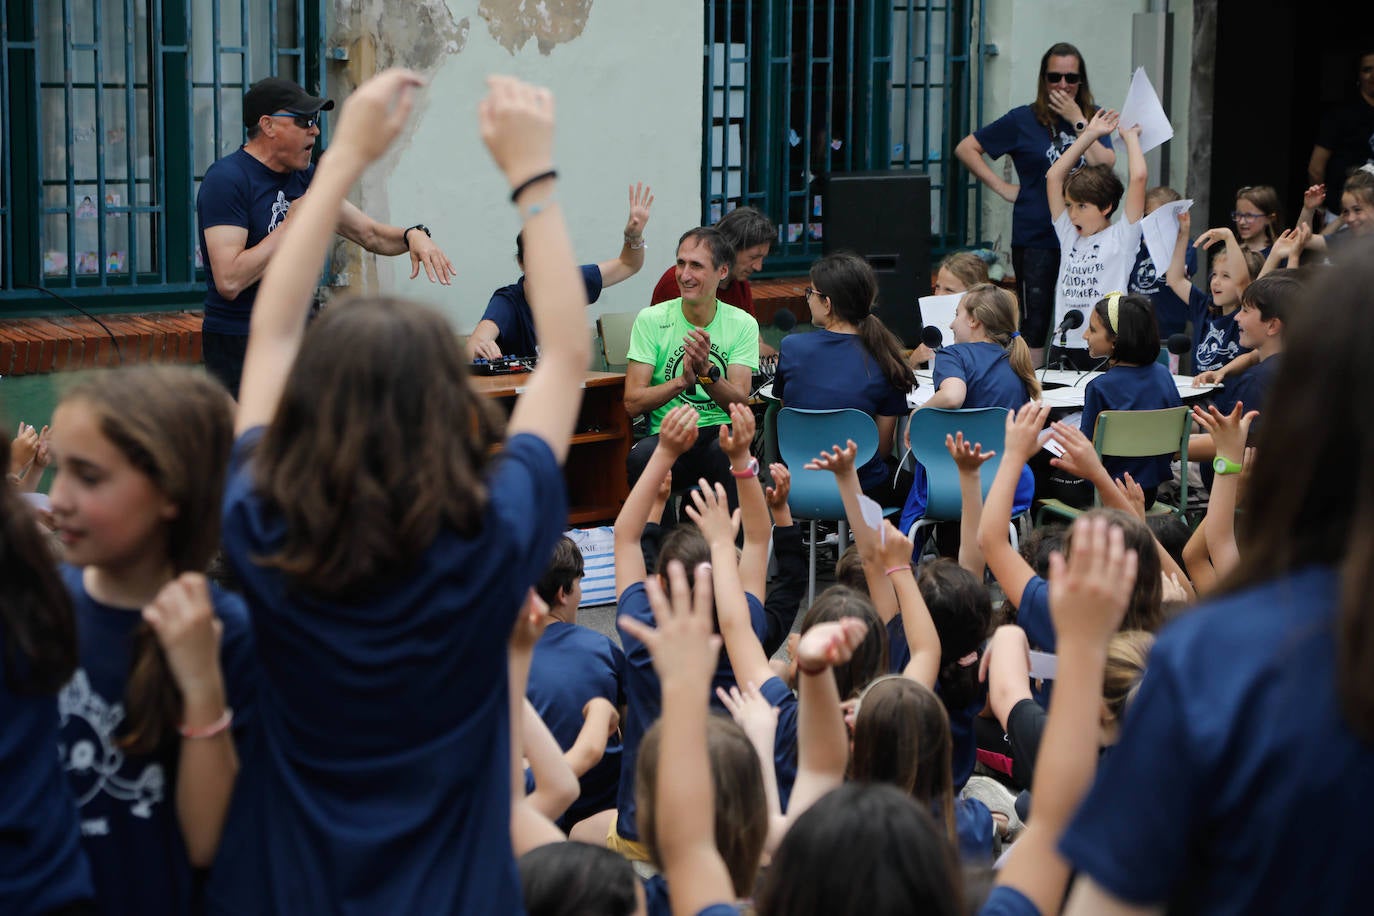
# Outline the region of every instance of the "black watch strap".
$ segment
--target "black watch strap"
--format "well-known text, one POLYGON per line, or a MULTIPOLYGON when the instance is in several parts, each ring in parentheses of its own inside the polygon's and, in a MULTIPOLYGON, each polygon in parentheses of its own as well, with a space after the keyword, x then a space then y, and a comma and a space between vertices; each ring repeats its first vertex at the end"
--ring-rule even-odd
POLYGON ((426 236, 432 238, 432 234, 429 228, 423 224, 416 224, 404 230, 403 235, 403 243, 408 246, 408 236, 411 231, 415 230, 419 230, 424 232, 426 236))

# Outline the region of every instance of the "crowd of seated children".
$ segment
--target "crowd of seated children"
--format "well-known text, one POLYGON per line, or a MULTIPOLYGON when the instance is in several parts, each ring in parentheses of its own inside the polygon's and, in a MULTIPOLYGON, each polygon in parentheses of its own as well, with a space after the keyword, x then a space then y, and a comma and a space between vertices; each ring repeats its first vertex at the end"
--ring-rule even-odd
MULTIPOLYGON (((1056 913, 1355 911, 1366 893, 1352 859, 1364 824, 1312 801, 1338 790, 1351 811, 1365 810, 1374 791, 1374 632, 1367 596, 1374 587, 1374 432, 1361 423, 1374 355, 1374 256, 1355 213, 1331 268, 1278 269, 1225 290, 1247 361, 1217 369, 1228 385, 1195 410, 1199 452, 1215 455, 1210 504, 1180 563, 1145 521, 1164 467, 1103 463, 1090 438, 1101 410, 1150 408, 1179 394, 1156 357, 1158 325, 1148 297, 1116 293, 1094 299, 1084 338, 1110 368, 1087 386, 1082 424, 1048 423, 1002 291, 974 284, 960 307, 954 346, 989 353, 1011 392, 1000 463, 984 505, 978 475, 993 451, 951 434, 963 502, 959 558, 912 567, 912 542, 894 525, 868 522, 854 443, 834 443, 806 466, 833 474, 856 540, 835 585, 797 616, 800 540, 787 507, 788 469, 760 478, 751 410, 733 403, 716 441, 739 486, 734 512, 723 486, 703 480, 684 497, 686 522, 644 542, 667 497, 670 468, 701 434, 692 407, 672 408, 614 526, 618 641, 577 624, 582 560, 568 537, 562 463, 575 425, 586 358, 582 288, 554 191, 552 96, 514 79, 491 78, 478 125, 522 215, 533 316, 545 346, 502 437, 466 378, 466 355, 438 313, 387 297, 337 304, 305 331, 310 295, 346 193, 404 129, 420 78, 394 69, 364 83, 343 106, 331 145, 261 285, 237 408, 215 384, 178 368, 124 368, 70 389, 42 431, 25 424, 0 453, 9 471, 0 493, 0 838, 0 908, 4 913, 591 912, 619 914, 1056 913), (1025 466, 1048 435, 1059 447, 1053 465, 1091 484, 1102 507, 1083 512, 1037 569, 1006 536, 1025 466), (997 732, 1007 783, 1030 794, 1005 808, 972 780, 978 735, 997 732), (21 492, 52 466, 51 515, 40 518, 21 492), (202 574, 219 549, 242 593, 209 585, 202 574), (1032 650, 1053 655, 1053 675, 1033 674, 1032 650), (998 591, 1010 619, 994 627, 998 591)), ((951 351, 945 387, 966 406, 985 377, 951 351)), ((1282 259, 1302 257, 1301 230, 1265 239, 1282 259)), ((1226 263, 1246 264, 1243 240, 1224 230, 1227 246, 1226 263)))

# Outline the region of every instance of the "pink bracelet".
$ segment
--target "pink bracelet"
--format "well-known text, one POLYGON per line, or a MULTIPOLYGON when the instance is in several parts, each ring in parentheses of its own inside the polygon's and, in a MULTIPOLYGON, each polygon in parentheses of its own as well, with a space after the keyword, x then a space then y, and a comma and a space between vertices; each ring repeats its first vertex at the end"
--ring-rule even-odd
POLYGON ((885 576, 890 576, 895 573, 903 571, 910 572, 911 568, 909 564, 899 565, 890 568, 885 571, 885 576))
POLYGON ((759 466, 758 458, 751 457, 748 465, 743 469, 737 470, 732 467, 730 471, 731 475, 737 479, 743 479, 754 478, 758 476, 759 466))
POLYGON ((180 737, 190 739, 201 739, 214 737, 227 730, 233 721, 233 709, 227 706, 219 718, 207 726, 196 728, 189 727, 183 724, 179 728, 180 737))

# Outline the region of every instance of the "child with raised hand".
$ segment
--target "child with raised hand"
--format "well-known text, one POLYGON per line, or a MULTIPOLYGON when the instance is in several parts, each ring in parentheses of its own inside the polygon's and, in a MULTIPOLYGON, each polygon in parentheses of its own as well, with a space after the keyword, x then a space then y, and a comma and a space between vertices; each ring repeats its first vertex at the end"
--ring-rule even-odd
POLYGON ((808 586, 808 558, 800 527, 792 517, 788 503, 790 492, 790 471, 782 463, 772 463, 769 467, 770 485, 765 488, 765 499, 773 520, 773 554, 777 572, 771 580, 764 603, 768 626, 762 649, 770 659, 788 638, 808 586))
POLYGON ((238 767, 237 742, 254 716, 255 661, 248 615, 240 599, 207 585, 201 576, 215 550, 231 432, 230 404, 221 387, 200 374, 174 367, 144 366, 109 371, 68 390, 53 416, 51 447, 56 464, 50 505, 66 563, 60 571, 75 609, 80 667, 59 695, 59 750, 85 826, 82 837, 101 910, 112 913, 189 912, 193 904, 194 869, 208 867, 216 853, 238 767))
POLYGON ((1237 401, 1229 413, 1224 414, 1214 406, 1192 408, 1193 419, 1210 435, 1214 445, 1219 471, 1213 482, 1206 516, 1204 520, 1206 544, 1213 576, 1218 579, 1225 578, 1238 565, 1240 557, 1235 536, 1235 519, 1240 483, 1240 474, 1247 451, 1246 445, 1251 425, 1259 415, 1258 411, 1246 411, 1243 402, 1237 401))
POLYGON ((50 462, 50 427, 45 425, 40 431, 31 425, 20 422, 17 435, 10 445, 9 478, 22 492, 34 492, 37 488, 44 471, 50 462))
POLYGON ((1242 292, 1264 267, 1264 259, 1258 252, 1243 250, 1235 236, 1229 229, 1213 229, 1203 233, 1192 247, 1204 249, 1218 242, 1225 242, 1224 252, 1213 255, 1208 291, 1196 288, 1185 273, 1185 259, 1191 222, 1187 212, 1178 216, 1178 238, 1167 274, 1167 282, 1176 295, 1188 303, 1189 320, 1193 323, 1193 372, 1199 373, 1220 369, 1243 352, 1235 319, 1242 292))
MULTIPOLYGON (((6 584, 0 591, 0 836, 14 838, 0 854, 0 911, 21 916, 69 912, 94 912, 90 869, 81 847, 80 826, 71 788, 53 751, 58 742, 59 713, 54 697, 78 666, 77 632, 71 601, 54 566, 49 548, 11 479, 0 482, 0 579, 6 584)), ((10 442, 0 437, 0 465, 10 464, 10 442)))
MULTIPOLYGON (((1070 310, 1088 311, 1094 303, 1113 290, 1125 290, 1142 235, 1141 220, 1144 212, 1147 168, 1139 140, 1140 126, 1127 127, 1119 131, 1128 152, 1128 187, 1124 188, 1109 166, 1085 166, 1069 173, 1080 157, 1095 141, 1117 129, 1119 114, 1100 108, 1072 147, 1051 166, 1045 178, 1049 205, 1063 254, 1056 289, 1054 321, 1057 328, 1070 310), (1111 222, 1125 191, 1124 219, 1111 222)), ((1066 350, 1081 350, 1084 345, 1071 335, 1064 342, 1066 350)))
POLYGON ((366 167, 384 154, 405 127, 422 80, 413 73, 391 69, 365 82, 344 103, 331 143, 261 284, 248 341, 224 519, 224 550, 253 615, 264 679, 260 719, 265 752, 254 757, 237 786, 208 895, 211 912, 337 912, 350 910, 515 913, 522 908, 510 838, 512 717, 506 644, 528 590, 544 569, 566 521, 562 464, 577 419, 588 349, 582 291, 554 188, 552 98, 547 91, 507 77, 492 77, 478 113, 482 138, 513 190, 525 232, 527 286, 543 351, 509 419, 501 450, 488 406, 466 383, 466 358, 447 320, 433 310, 392 298, 364 298, 334 305, 304 333, 306 312, 343 200, 366 167))

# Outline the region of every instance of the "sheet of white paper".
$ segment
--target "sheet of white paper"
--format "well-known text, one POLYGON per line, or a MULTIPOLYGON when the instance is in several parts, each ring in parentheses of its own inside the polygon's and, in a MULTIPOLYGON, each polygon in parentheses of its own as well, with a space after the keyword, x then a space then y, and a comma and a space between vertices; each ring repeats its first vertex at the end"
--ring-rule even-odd
POLYGON ((1126 99, 1121 109, 1119 124, 1122 129, 1140 125, 1141 129, 1140 141, 1143 152, 1147 153, 1175 136, 1173 127, 1143 67, 1135 69, 1126 99))
POLYGON ((953 343, 953 333, 950 328, 955 316, 958 305, 963 297, 963 292, 945 295, 921 297, 919 303, 923 326, 936 326, 941 332, 945 343, 953 343))
POLYGON ((882 506, 874 500, 860 493, 859 500, 862 517, 867 526, 880 533, 885 544, 885 529, 883 525, 884 515, 882 506))
POLYGON ((1142 234, 1150 257, 1154 264, 1157 276, 1162 276, 1168 269, 1174 255, 1178 240, 1179 216, 1191 208, 1193 200, 1182 200, 1163 204, 1150 214, 1142 218, 1142 234))
POLYGON ((934 395, 935 390, 932 384, 922 384, 908 392, 907 397, 907 406, 913 409, 924 405, 934 395))
POLYGON ((36 492, 30 492, 21 494, 24 500, 37 509, 44 511, 51 511, 51 504, 47 494, 36 492))
POLYGON ((1032 678, 1040 680, 1055 680, 1057 672, 1057 655, 1030 649, 1029 653, 1030 663, 1030 674, 1032 678))

